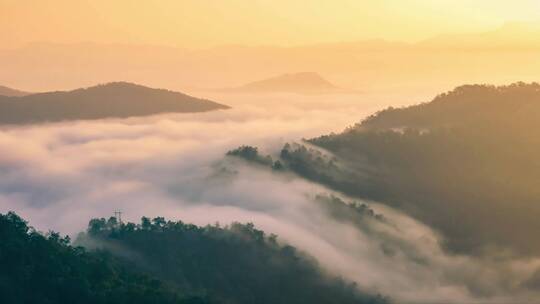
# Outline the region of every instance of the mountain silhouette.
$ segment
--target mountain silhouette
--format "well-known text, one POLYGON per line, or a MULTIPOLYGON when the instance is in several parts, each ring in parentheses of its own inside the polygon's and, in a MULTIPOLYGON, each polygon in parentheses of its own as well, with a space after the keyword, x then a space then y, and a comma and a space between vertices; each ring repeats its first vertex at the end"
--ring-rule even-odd
POLYGON ((255 93, 258 92, 278 92, 299 93, 303 94, 336 92, 342 90, 335 86, 317 73, 311 72, 302 72, 298 73, 284 74, 274 77, 248 83, 239 87, 228 89, 226 91, 243 92, 251 92, 255 93))
POLYGON ((540 48, 540 42, 537 38, 540 33, 540 24, 536 23, 518 22, 507 22, 498 29, 490 31, 477 33, 459 34, 444 34, 420 42, 417 46, 426 48, 461 49, 512 49, 516 50, 521 49, 536 49, 540 48))
POLYGON ((78 44, 35 43, 0 52, 0 79, 17 79, 19 86, 44 91, 51 87, 80 87, 87 83, 98 83, 106 79, 124 79, 138 83, 158 83, 165 87, 218 88, 220 92, 241 92, 238 86, 288 72, 314 71, 333 81, 339 81, 336 86, 346 85, 350 89, 389 90, 389 83, 393 89, 411 93, 427 88, 440 88, 443 84, 488 82, 502 83, 510 79, 518 79, 530 82, 537 80, 540 63, 537 59, 537 51, 540 47, 538 35, 525 34, 535 30, 525 26, 508 24, 505 28, 499 29, 503 34, 488 32, 473 34, 445 35, 417 43, 402 43, 380 40, 317 44, 288 47, 280 46, 231 46, 188 50, 181 48, 142 45, 85 43, 78 44), (445 71, 434 78, 433 71, 445 71), (49 76, 52 70, 57 71, 54 78, 49 76), (500 59, 503 51, 505 60, 500 59), (462 52, 463 48, 472 52, 462 52), (128 80, 125 71, 129 71, 128 80))
POLYGON ((445 247, 453 251, 470 254, 484 254, 496 247, 509 249, 513 254, 540 255, 540 243, 528 232, 540 230, 540 192, 537 185, 540 180, 540 163, 537 158, 540 153, 540 84, 520 82, 505 86, 479 85, 465 85, 438 96, 429 102, 401 108, 390 108, 378 112, 339 134, 332 134, 309 140, 309 143, 330 152, 333 158, 326 161, 313 149, 288 145, 281 155, 280 164, 314 181, 322 183, 346 194, 379 201, 402 210, 443 234, 445 247))
POLYGON ((26 92, 3 86, 0 85, 0 96, 23 96, 31 94, 31 93, 26 92))
POLYGON ((135 116, 142 116, 170 112, 186 113, 191 112, 202 112, 220 109, 226 109, 230 107, 209 100, 201 99, 180 93, 162 89, 154 89, 135 84, 124 82, 114 82, 81 89, 33 94, 25 96, 15 97, 0 96, 0 124, 22 124, 86 119, 123 118, 135 116))

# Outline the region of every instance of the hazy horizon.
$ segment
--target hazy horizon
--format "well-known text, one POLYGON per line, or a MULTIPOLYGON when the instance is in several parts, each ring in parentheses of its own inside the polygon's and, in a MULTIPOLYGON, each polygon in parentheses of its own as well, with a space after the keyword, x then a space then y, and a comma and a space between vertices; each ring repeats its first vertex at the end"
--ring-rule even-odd
POLYGON ((0 4, 0 33, 3 38, 0 42, 0 48, 36 41, 70 42, 93 41, 100 43, 136 43, 195 48, 232 44, 293 46, 329 42, 375 39, 416 42, 443 34, 460 34, 491 31, 509 22, 536 22, 540 16, 538 2, 530 0, 521 0, 505 3, 482 0, 472 3, 468 1, 439 1, 413 0, 397 3, 390 1, 361 1, 341 0, 331 3, 319 0, 307 3, 303 1, 234 0, 225 2, 203 1, 149 1, 134 3, 124 0, 111 2, 100 0, 92 2, 57 0, 51 2, 3 0, 0 4))
POLYGON ((287 73, 315 72, 337 86, 356 91, 376 91, 399 90, 406 93, 427 89, 432 94, 464 84, 481 83, 501 84, 520 81, 532 82, 540 78, 539 67, 534 63, 540 46, 540 7, 536 1, 520 0, 511 4, 488 1, 436 1, 413 0, 397 4, 390 1, 359 1, 341 0, 337 3, 321 1, 258 1, 236 0, 232 2, 184 1, 153 1, 134 3, 127 1, 96 1, 88 2, 57 0, 52 2, 3 0, 0 4, 0 61, 0 85, 31 92, 67 90, 115 81, 127 81, 149 86, 196 93, 209 89, 233 87, 287 73))
POLYGON ((540 228, 540 59, 540 1, 398 0, 144 0, 0 0, 0 266, 0 303, 5 304, 33 303, 294 304, 471 304, 540 304, 540 244, 535 234, 540 228))

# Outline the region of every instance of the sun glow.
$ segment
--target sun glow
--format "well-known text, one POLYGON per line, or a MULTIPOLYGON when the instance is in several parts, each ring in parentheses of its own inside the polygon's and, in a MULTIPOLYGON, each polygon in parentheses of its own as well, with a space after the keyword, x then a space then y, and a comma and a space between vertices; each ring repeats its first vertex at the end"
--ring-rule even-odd
POLYGON ((1 0, 0 5, 0 47, 6 48, 34 41, 67 42, 91 41, 95 42, 153 44, 190 47, 206 47, 224 44, 273 45, 293 45, 335 41, 351 41, 363 39, 380 38, 391 40, 416 41, 443 33, 486 31, 500 26, 509 21, 534 21, 540 18, 539 1, 525 0, 510 1, 422 0, 397 1, 393 0, 362 1, 346 0, 333 1, 321 0, 308 1, 296 0, 261 0, 195 1, 191 0, 131 1, 127 0, 107 1, 102 0, 88 1, 59 0, 47 1, 33 1, 1 0))

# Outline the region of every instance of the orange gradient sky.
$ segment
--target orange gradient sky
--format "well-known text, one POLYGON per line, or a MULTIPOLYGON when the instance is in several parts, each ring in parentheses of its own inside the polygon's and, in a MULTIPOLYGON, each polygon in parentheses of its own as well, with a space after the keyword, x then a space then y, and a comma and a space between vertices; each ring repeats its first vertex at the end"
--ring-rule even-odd
POLYGON ((0 48, 17 47, 29 42, 42 41, 68 43, 86 41, 109 43, 129 43, 166 45, 193 48, 207 47, 225 44, 272 45, 293 45, 335 41, 350 41, 374 38, 407 41, 421 40, 438 34, 472 32, 492 30, 510 21, 535 22, 540 19, 540 0, 495 1, 491 0, 276 0, 112 0, 0 0, 0 48))

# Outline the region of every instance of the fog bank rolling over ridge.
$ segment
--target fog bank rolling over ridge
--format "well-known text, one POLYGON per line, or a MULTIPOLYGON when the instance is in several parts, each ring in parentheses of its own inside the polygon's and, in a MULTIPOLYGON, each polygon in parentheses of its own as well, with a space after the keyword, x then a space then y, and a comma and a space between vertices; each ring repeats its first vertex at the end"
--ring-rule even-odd
POLYGON ((39 230, 53 229, 66 233, 76 233, 84 229, 87 219, 111 215, 116 208, 122 210, 125 220, 136 220, 141 216, 163 216, 203 225, 210 223, 251 222, 315 257, 327 271, 358 283, 360 287, 408 303, 504 303, 511 299, 526 303, 539 294, 524 283, 533 278, 540 264, 537 259, 503 259, 470 257, 466 255, 449 255, 440 246, 440 234, 400 212, 373 202, 363 201, 388 221, 380 222, 361 218, 357 220, 343 219, 316 202, 314 194, 342 196, 322 186, 314 184, 291 174, 279 175, 224 156, 226 151, 246 143, 257 145, 270 153, 276 152, 287 142, 331 132, 336 132, 373 112, 379 105, 368 100, 354 103, 346 97, 316 96, 299 100, 298 96, 264 96, 261 103, 249 103, 255 96, 248 96, 231 110, 202 113, 170 114, 122 119, 65 122, 23 127, 4 127, 0 129, 0 146, 4 152, 0 158, 0 209, 17 211, 39 230), (267 103, 272 112, 259 105, 267 103), (331 103, 334 111, 326 111, 331 103), (283 102, 274 103, 276 97, 283 102))
POLYGON ((0 304, 151 304, 540 304, 540 82, 540 0, 443 0, 333 0, 239 0, 217 1, 183 0, 138 1, 126 0, 0 0, 0 304))

